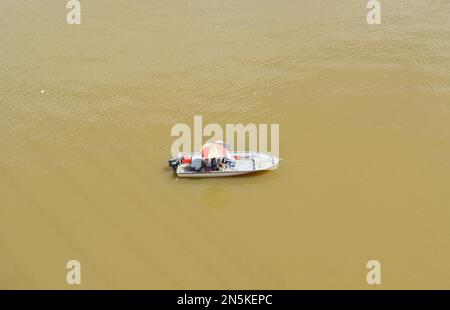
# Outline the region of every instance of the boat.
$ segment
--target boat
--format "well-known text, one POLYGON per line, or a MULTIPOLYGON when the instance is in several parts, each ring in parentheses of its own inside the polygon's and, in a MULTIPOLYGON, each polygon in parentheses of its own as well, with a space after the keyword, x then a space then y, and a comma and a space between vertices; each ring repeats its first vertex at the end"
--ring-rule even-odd
POLYGON ((231 152, 228 146, 222 142, 218 141, 205 144, 200 152, 188 153, 179 153, 177 157, 169 160, 169 166, 172 167, 178 177, 202 178, 215 177, 224 177, 235 176, 268 170, 273 170, 278 167, 280 159, 269 154, 254 152, 231 152))

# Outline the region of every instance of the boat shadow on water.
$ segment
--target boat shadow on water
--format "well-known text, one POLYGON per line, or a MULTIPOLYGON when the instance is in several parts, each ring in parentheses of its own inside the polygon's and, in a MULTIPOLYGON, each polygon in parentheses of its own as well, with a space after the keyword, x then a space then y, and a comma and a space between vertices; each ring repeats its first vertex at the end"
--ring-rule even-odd
POLYGON ((203 206, 209 209, 219 209, 229 206, 232 194, 228 188, 222 184, 217 185, 210 185, 202 192, 201 197, 201 202, 203 206))
POLYGON ((249 187, 275 182, 280 176, 278 170, 268 171, 270 170, 253 172, 253 173, 226 177, 208 178, 181 178, 176 175, 170 167, 164 167, 163 170, 164 174, 169 178, 168 181, 172 183, 172 185, 186 193, 191 193, 189 196, 193 199, 200 202, 202 206, 211 209, 221 209, 229 206, 235 188, 244 186, 249 187))

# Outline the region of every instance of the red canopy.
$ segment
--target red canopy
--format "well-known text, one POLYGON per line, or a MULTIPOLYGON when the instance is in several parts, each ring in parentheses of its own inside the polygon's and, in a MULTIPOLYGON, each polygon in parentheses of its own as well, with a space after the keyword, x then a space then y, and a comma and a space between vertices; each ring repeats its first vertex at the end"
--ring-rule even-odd
POLYGON ((229 150, 226 145, 222 142, 208 142, 203 146, 201 150, 201 154, 204 159, 216 158, 220 158, 225 157, 229 150))

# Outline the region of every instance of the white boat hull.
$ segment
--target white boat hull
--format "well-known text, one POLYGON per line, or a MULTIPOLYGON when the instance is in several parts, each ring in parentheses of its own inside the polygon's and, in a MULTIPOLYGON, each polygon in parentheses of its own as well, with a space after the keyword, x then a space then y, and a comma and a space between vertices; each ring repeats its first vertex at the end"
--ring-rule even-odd
POLYGON ((207 178, 216 177, 228 177, 240 175, 247 174, 254 172, 254 171, 233 172, 228 172, 212 171, 214 172, 210 172, 190 173, 177 173, 178 177, 193 178, 204 178, 209 177, 207 178))
POLYGON ((268 170, 273 170, 277 168, 279 163, 279 158, 264 153, 248 152, 238 152, 234 153, 231 153, 231 156, 236 157, 235 162, 236 164, 234 168, 227 168, 222 171, 191 171, 188 169, 188 165, 182 165, 177 168, 176 172, 178 177, 195 178, 225 177, 235 176, 268 170))

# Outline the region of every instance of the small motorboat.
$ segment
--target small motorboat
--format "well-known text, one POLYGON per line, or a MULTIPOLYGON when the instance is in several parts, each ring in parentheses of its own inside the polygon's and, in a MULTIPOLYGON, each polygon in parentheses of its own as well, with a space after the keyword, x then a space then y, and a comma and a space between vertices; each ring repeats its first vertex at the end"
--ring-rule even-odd
POLYGON ((169 165, 176 173, 178 177, 224 177, 233 176, 251 173, 259 171, 269 170, 273 170, 277 168, 279 163, 279 158, 268 154, 255 152, 231 152, 228 146, 219 140, 218 142, 211 142, 204 145, 200 153, 181 153, 175 158, 169 160, 169 165))

